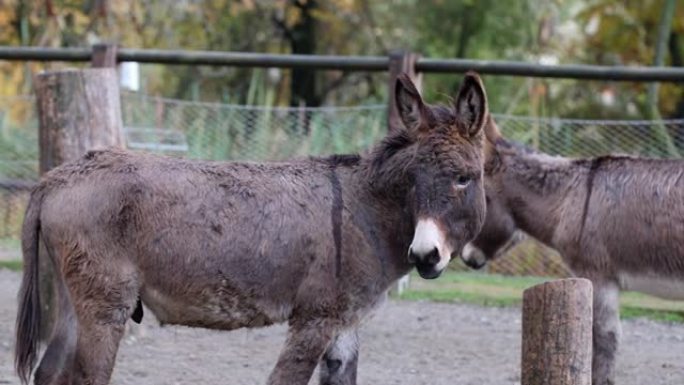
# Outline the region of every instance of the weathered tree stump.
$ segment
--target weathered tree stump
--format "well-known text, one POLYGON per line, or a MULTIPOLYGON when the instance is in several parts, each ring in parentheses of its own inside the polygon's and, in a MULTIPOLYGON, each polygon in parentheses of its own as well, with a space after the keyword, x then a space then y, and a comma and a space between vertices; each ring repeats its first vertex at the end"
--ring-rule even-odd
POLYGON ((415 68, 415 64, 420 56, 418 54, 400 51, 390 52, 389 59, 389 88, 388 99, 389 103, 388 110, 388 130, 391 131, 403 125, 400 119, 397 108, 395 104, 395 89, 397 78, 400 74, 404 73, 408 74, 418 90, 421 91, 422 75, 416 72, 415 68))
POLYGON ((76 159, 84 154, 87 150, 112 146, 125 147, 123 132, 117 72, 113 69, 96 69, 72 70, 40 73, 34 80, 39 117, 40 171, 43 173, 64 162, 76 159))
MULTIPOLYGON (((111 68, 74 70, 42 72, 35 77, 34 82, 39 120, 39 169, 42 174, 63 163, 79 158, 88 150, 112 146, 125 147, 123 132, 117 71, 111 68)), ((40 261, 40 288, 41 304, 44 314, 41 330, 41 338, 48 338, 51 331, 54 317, 53 310, 53 269, 41 246, 40 261)))
POLYGON ((541 284, 528 289, 523 293, 522 372, 521 385, 591 385, 592 349, 592 286, 590 280, 573 278, 553 281, 541 284))
POLYGON ((116 68, 117 64, 117 55, 118 49, 117 45, 109 43, 103 44, 97 44, 93 45, 92 49, 93 51, 91 59, 91 68, 116 68))

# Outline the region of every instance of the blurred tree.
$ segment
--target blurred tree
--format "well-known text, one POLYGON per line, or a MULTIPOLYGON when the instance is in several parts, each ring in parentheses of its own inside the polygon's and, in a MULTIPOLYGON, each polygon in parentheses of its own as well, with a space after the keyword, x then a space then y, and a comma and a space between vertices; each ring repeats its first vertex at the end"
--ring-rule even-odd
MULTIPOLYGON (((187 0, 170 3, 154 0, 0 0, 0 45, 85 46, 102 41, 114 41, 125 47, 175 49, 195 49, 307 54, 382 55, 393 49, 411 50, 429 57, 523 60, 527 61, 643 65, 652 64, 663 0, 524 0, 513 2, 489 0, 327 0, 187 0)), ((148 93, 240 103, 263 103, 267 94, 270 102, 281 105, 357 104, 361 102, 381 102, 385 97, 385 75, 334 71, 278 70, 143 65, 143 89, 148 93)), ((645 84, 551 80, 493 77, 486 79, 493 110, 522 114, 593 117, 634 117, 645 116, 645 84)), ((0 95, 28 91, 31 71, 60 64, 27 64, 4 62, 0 64, 0 95)), ((684 31, 684 6, 677 2, 665 57, 665 64, 682 65, 682 35, 684 31)), ((679 86, 665 84, 659 90, 659 107, 664 116, 684 116, 684 92, 679 86)), ((430 75, 425 77, 424 88, 430 98, 440 98, 439 94, 452 94, 458 85, 458 75, 430 75)))
MULTIPOLYGON (((578 12, 578 20, 582 28, 583 52, 576 51, 584 62, 613 65, 653 65, 658 45, 658 33, 661 20, 672 30, 666 34, 662 54, 663 64, 677 65, 676 60, 681 60, 681 45, 678 41, 679 37, 684 31, 684 3, 670 0, 631 0, 627 1, 605 0, 598 0, 590 3, 578 12), (667 10, 667 2, 672 6, 672 13, 663 17, 663 10, 667 10)), ((684 97, 681 87, 674 84, 664 83, 658 91, 658 108, 664 116, 676 115, 676 107, 684 97)), ((646 96, 646 84, 630 84, 620 87, 620 91, 628 95, 632 102, 636 101, 641 118, 649 116, 649 108, 646 96)))

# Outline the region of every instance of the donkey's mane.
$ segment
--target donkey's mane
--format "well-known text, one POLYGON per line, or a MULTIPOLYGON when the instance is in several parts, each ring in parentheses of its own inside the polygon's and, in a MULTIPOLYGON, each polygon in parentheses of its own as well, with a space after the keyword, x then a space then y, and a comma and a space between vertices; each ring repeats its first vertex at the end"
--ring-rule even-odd
MULTIPOLYGON (((371 160, 371 170, 376 171, 388 160, 401 150, 416 142, 416 137, 409 132, 404 126, 395 130, 384 138, 383 140, 372 149, 370 154, 371 160)), ((457 117, 452 107, 440 104, 428 105, 428 111, 430 111, 430 117, 432 124, 443 129, 457 123, 457 117)))
POLYGON ((654 158, 637 156, 626 154, 610 154, 579 158, 570 158, 557 155, 553 155, 545 153, 523 144, 512 140, 508 140, 503 138, 499 138, 496 143, 497 147, 513 151, 519 155, 536 155, 542 163, 548 158, 550 160, 554 159, 559 160, 563 159, 568 160, 574 165, 587 167, 590 169, 594 169, 600 166, 617 165, 622 165, 628 163, 638 163, 642 164, 655 163, 681 163, 681 159, 654 158))
POLYGON ((414 140, 407 130, 404 129, 400 129, 395 132, 387 136, 371 150, 371 169, 375 171, 379 170, 384 163, 398 152, 414 143, 414 140))
MULTIPOLYGON (((527 187, 539 194, 545 194, 558 188, 572 175, 571 159, 560 156, 555 156, 544 153, 517 142, 499 138, 496 143, 497 147, 502 154, 507 154, 513 156, 515 160, 508 163, 506 167, 511 169, 527 187)), ((494 169, 498 170, 504 165, 500 160, 494 169)))
POLYGON ((662 158, 643 157, 624 154, 612 154, 608 155, 604 155, 586 158, 578 158, 573 160, 573 163, 579 166, 583 166, 596 169, 597 165, 604 166, 634 164, 661 164, 665 163, 678 164, 682 164, 682 159, 662 158))
POLYGON ((328 164, 333 167, 350 167, 355 166, 359 164, 361 160, 361 156, 358 154, 335 154, 330 156, 322 157, 310 157, 311 160, 324 162, 328 164))

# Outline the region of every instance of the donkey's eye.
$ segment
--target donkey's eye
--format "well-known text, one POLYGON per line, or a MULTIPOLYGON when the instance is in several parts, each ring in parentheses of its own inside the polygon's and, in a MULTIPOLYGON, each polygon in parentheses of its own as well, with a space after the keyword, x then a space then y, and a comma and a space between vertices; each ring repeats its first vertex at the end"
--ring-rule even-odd
POLYGON ((457 177, 454 186, 457 189, 462 189, 468 186, 471 181, 471 177, 461 175, 457 177))

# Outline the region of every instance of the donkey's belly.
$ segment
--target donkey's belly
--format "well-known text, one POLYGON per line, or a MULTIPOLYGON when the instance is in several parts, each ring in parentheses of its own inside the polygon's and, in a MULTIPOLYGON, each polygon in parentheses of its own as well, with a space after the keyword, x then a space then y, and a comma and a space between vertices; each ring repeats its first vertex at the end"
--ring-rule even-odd
POLYGON ((667 277, 647 274, 622 273, 619 275, 620 285, 623 290, 636 291, 666 299, 677 300, 684 300, 684 279, 680 278, 667 277))
POLYGON ((154 314, 161 324, 173 324, 214 329, 229 330, 246 327, 261 327, 285 321, 291 312, 291 307, 286 305, 279 306, 271 304, 264 304, 259 301, 247 298, 239 293, 216 292, 211 290, 203 290, 199 292, 190 292, 180 295, 174 295, 154 288, 146 287, 141 294, 142 301, 154 314))

